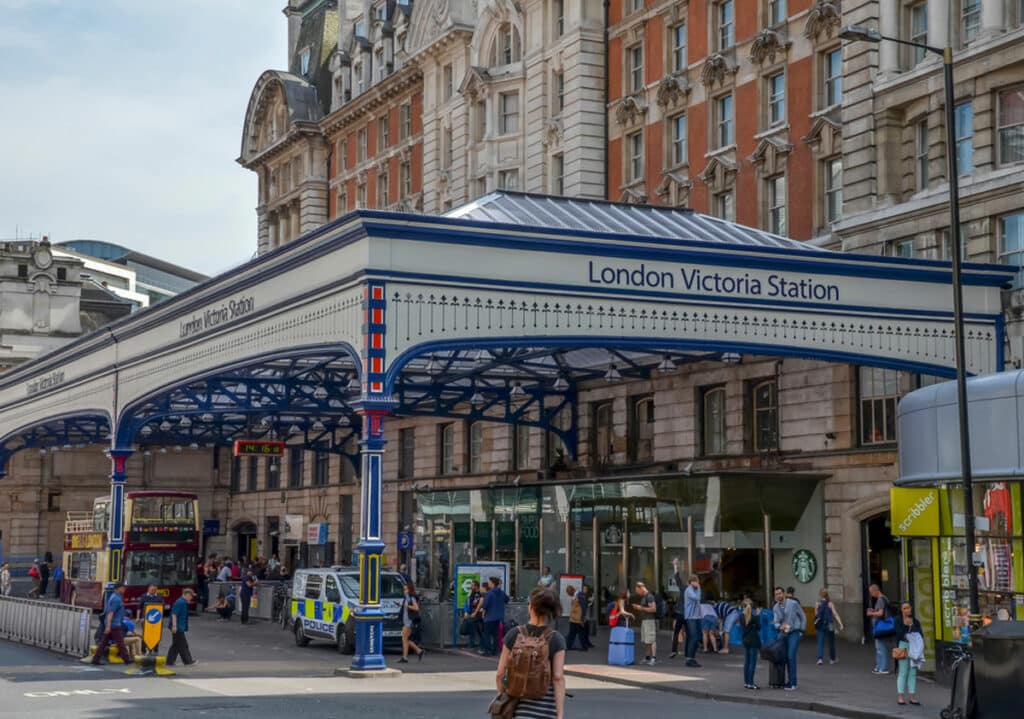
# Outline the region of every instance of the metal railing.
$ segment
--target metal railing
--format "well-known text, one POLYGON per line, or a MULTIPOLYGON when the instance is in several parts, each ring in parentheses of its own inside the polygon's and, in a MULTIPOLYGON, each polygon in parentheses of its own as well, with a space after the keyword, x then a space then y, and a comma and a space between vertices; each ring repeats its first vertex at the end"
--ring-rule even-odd
POLYGON ((0 596, 0 638, 18 642, 80 657, 88 656, 91 648, 91 633, 90 628, 91 610, 52 602, 0 596))

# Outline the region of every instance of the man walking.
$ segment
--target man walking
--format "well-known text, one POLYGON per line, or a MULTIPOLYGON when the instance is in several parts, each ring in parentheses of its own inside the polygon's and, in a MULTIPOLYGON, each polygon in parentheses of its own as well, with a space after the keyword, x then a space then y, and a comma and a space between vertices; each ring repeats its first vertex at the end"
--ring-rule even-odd
POLYGON ((33 586, 26 596, 29 598, 40 598, 40 584, 41 580, 40 567, 40 561, 38 558, 34 560, 33 564, 28 571, 28 576, 31 578, 33 586))
POLYGON ((702 616, 701 601, 702 595, 698 576, 694 574, 689 577, 688 583, 683 593, 684 613, 686 628, 685 650, 686 666, 691 667, 701 667, 696 660, 696 652, 701 639, 701 620, 702 616))
POLYGON ((125 609, 123 598, 125 587, 119 583, 108 583, 106 588, 109 593, 106 602, 102 621, 103 631, 102 637, 97 646, 96 652, 92 660, 92 664, 99 665, 108 645, 113 644, 117 646, 121 658, 127 663, 131 663, 133 659, 124 642, 124 631, 125 609))
POLYGON ((195 595, 192 589, 187 588, 182 591, 182 595, 174 603, 171 610, 171 621, 172 641, 166 657, 166 666, 173 666, 180 655, 184 664, 188 667, 198 662, 192 657, 186 636, 188 630, 189 604, 195 595))
POLYGON ((251 600, 257 584, 257 580, 250 567, 243 578, 240 592, 241 610, 241 616, 240 620, 243 625, 248 623, 251 600))
MULTIPOLYGON (((889 611, 889 600, 882 592, 880 586, 876 584, 871 584, 868 589, 871 602, 870 606, 866 611, 866 615, 871 619, 870 623, 873 630, 876 623, 887 615, 889 611)), ((888 674, 889 645, 888 638, 874 638, 875 654, 875 667, 871 673, 882 675, 888 674)))
POLYGON ((643 582, 636 582, 635 591, 641 598, 641 602, 633 605, 634 610, 641 615, 641 640, 645 647, 645 658, 644 663, 651 667, 656 665, 657 607, 657 599, 647 588, 643 582))
POLYGON ((9 565, 6 561, 0 567, 0 595, 5 596, 10 596, 12 588, 12 580, 9 565))
POLYGON ((798 689, 797 678, 797 654, 800 640, 806 627, 806 616, 802 607, 797 600, 791 597, 787 597, 785 591, 780 587, 776 587, 774 591, 776 603, 773 609, 774 623, 776 627, 786 640, 787 656, 787 681, 784 687, 785 691, 794 691, 798 689))
POLYGON ((44 556, 44 560, 39 565, 39 569, 40 583, 38 596, 42 598, 46 596, 47 590, 49 585, 50 575, 49 558, 44 556))

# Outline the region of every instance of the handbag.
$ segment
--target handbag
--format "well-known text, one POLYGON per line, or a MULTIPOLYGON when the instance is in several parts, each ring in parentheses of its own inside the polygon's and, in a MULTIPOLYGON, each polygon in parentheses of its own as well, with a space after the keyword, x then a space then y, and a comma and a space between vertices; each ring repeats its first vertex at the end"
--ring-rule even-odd
POLYGON ((892 649, 892 658, 896 660, 903 660, 908 658, 908 649, 904 647, 896 647, 892 649))
POLYGON ((883 617, 876 620, 873 630, 873 637, 877 639, 882 639, 890 637, 895 634, 895 624, 893 619, 889 617, 883 617))
POLYGON ((473 618, 469 617, 464 617, 461 622, 459 629, 459 634, 462 636, 470 636, 473 632, 473 628, 474 622, 473 618))
POLYGON ((496 719, 513 719, 514 714, 519 700, 510 696, 506 692, 502 691, 493 698, 488 707, 488 714, 496 719))

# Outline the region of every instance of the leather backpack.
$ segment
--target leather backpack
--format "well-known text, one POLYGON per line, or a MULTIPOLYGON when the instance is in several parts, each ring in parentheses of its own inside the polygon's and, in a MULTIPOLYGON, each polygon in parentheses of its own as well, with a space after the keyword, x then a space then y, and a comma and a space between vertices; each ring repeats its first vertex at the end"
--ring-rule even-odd
POLYGON ((514 644, 511 650, 506 675, 506 692, 512 698, 539 700, 545 696, 551 684, 551 667, 549 653, 549 640, 554 632, 548 627, 539 635, 530 635, 524 627, 520 627, 514 644))

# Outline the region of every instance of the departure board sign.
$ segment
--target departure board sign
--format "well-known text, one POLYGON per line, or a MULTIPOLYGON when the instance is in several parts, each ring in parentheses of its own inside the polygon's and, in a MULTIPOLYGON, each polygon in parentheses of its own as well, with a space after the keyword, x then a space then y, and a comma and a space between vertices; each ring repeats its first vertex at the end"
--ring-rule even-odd
POLYGON ((251 456, 280 457, 284 456, 286 444, 282 441, 256 440, 236 440, 234 443, 234 456, 251 456))

